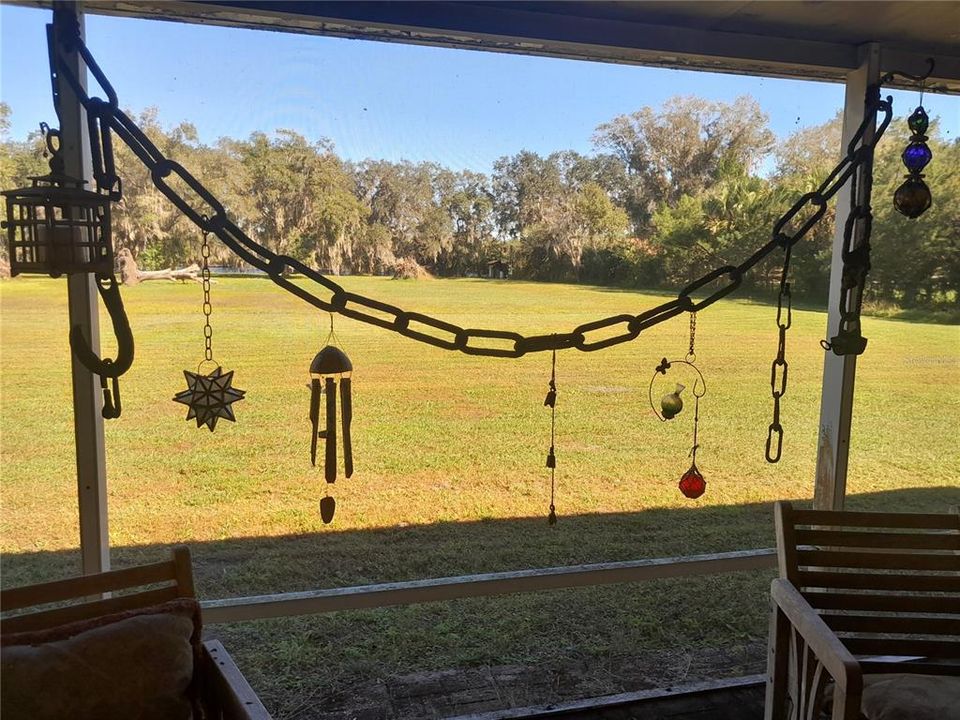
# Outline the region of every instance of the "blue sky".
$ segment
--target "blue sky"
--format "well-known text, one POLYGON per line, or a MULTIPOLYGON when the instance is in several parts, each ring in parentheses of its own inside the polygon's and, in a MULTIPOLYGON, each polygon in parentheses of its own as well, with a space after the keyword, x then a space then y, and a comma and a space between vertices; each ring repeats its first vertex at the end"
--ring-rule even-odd
MULTIPOLYGON (((563 148, 591 152, 591 135, 598 124, 646 105, 657 106, 673 95, 694 94, 716 100, 731 100, 739 94, 753 94, 770 117, 771 127, 779 137, 831 118, 842 105, 843 90, 840 85, 521 56, 99 16, 87 16, 87 42, 119 94, 122 106, 135 111, 155 105, 164 124, 192 121, 205 143, 222 136, 245 137, 255 130, 294 129, 311 139, 330 138, 341 156, 355 161, 366 157, 436 161, 454 169, 466 168, 487 172, 496 158, 525 149, 546 153, 563 148)), ((13 108, 11 137, 22 138, 42 120, 55 122, 49 93, 44 28, 50 12, 0 5, 0 97, 13 108)), ((948 138, 960 135, 960 98, 927 95, 925 104, 932 117, 939 115, 948 138)), ((894 92, 896 114, 905 115, 917 104, 918 93, 894 92)))

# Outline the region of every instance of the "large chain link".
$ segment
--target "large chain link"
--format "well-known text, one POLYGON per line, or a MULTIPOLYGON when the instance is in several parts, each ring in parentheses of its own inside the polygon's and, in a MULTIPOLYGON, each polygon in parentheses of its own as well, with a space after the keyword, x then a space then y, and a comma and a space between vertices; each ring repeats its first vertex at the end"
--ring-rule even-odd
MULTIPOLYGON (((845 156, 817 190, 801 197, 774 225, 772 239, 738 266, 728 265, 717 268, 681 289, 676 298, 636 315, 622 314, 580 324, 570 332, 527 336, 511 331, 488 329, 470 329, 347 291, 341 285, 292 257, 275 254, 252 239, 228 217, 222 203, 182 165, 166 157, 118 106, 117 96, 81 39, 76 38, 82 58, 108 96, 108 101, 90 97, 64 62, 57 63, 63 73, 90 117, 91 143, 98 146, 93 154, 97 188, 114 196, 119 192, 119 181, 115 176, 108 129, 113 131, 148 169, 155 187, 204 232, 212 233, 245 262, 267 274, 274 283, 319 309, 338 313, 436 347, 477 356, 515 358, 531 353, 574 348, 588 353, 634 340, 645 330, 684 312, 699 312, 738 289, 745 274, 779 247, 789 250, 823 217, 827 203, 859 167, 872 161, 872 149, 887 126, 892 111, 889 100, 869 102, 867 114, 845 156), (330 292, 323 298, 289 280, 288 272, 299 273, 330 292), (790 235, 783 229, 811 204, 815 211, 790 235), (887 117, 866 143, 864 134, 881 110, 887 117), (706 288, 707 296, 696 300, 694 294, 706 288), (616 334, 607 337, 603 332, 617 329, 616 334)), ((845 315, 847 326, 858 326, 859 301, 845 315)), ((777 309, 780 316, 785 296, 782 285, 777 309)), ((785 360, 782 386, 785 391, 785 360)), ((784 343, 782 327, 780 348, 784 343)))

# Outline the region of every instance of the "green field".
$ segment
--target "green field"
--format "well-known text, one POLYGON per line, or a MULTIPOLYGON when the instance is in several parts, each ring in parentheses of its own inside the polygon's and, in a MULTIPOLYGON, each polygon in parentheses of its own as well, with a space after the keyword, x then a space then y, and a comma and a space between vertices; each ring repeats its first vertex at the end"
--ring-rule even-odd
MULTIPOLYGON (((117 567, 161 557, 174 542, 193 548, 200 594, 212 598, 522 568, 691 554, 773 545, 770 505, 776 498, 810 499, 815 465, 825 314, 798 310, 788 339, 789 389, 783 405, 785 459, 777 466, 766 464, 762 452, 771 410, 769 372, 777 341, 772 306, 724 300, 698 316, 697 356, 710 390, 701 405, 700 467, 709 483, 706 496, 694 502, 681 497, 675 484, 689 462, 691 411, 668 423, 658 423, 647 404, 647 384, 661 356, 680 357, 687 351, 686 316, 653 328, 637 341, 598 353, 559 353, 557 526, 546 525, 550 481, 544 466, 551 420, 542 402, 550 372, 549 353, 503 361, 444 352, 340 317, 335 330, 354 363, 354 478, 337 482, 338 518, 326 527, 318 515, 323 479, 309 464, 308 364, 326 335, 329 319, 262 279, 222 279, 213 288, 215 355, 248 394, 236 407, 238 423, 221 422, 214 434, 183 421, 184 407, 170 401, 203 354, 200 286, 152 282, 123 291, 137 343, 137 362, 121 382, 124 416, 107 424, 110 538, 117 567)), ((309 717, 303 709, 371 679, 420 669, 515 664, 549 668, 580 661, 594 673, 598 693, 624 685, 615 677, 619 659, 667 648, 694 655, 702 648, 755 646, 765 638, 765 572, 447 603, 213 628, 278 717, 309 717)), ((2 568, 4 585, 15 585, 78 572, 75 489, 65 282, 20 278, 0 283, 2 306, 2 568)), ((960 428, 960 328, 868 318, 862 323, 870 345, 859 363, 847 504, 854 508, 941 511, 959 502, 957 433, 960 428)), ((534 333, 565 331, 586 320, 647 309, 665 299, 660 295, 580 286, 473 280, 396 281, 380 278, 343 278, 346 288, 470 327, 495 327, 534 333)))

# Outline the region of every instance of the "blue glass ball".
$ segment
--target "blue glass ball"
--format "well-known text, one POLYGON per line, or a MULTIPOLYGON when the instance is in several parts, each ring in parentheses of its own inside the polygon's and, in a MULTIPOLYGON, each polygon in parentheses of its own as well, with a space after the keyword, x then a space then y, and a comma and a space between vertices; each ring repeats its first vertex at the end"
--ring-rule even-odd
POLYGON ((921 142, 911 142, 904 150, 902 156, 902 160, 907 169, 913 172, 919 172, 932 160, 932 152, 926 144, 921 142))

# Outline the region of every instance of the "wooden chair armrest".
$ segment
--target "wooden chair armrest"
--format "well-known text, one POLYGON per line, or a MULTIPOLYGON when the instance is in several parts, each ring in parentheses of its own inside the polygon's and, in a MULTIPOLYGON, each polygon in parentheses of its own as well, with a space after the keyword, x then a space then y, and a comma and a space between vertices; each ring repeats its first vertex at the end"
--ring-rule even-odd
POLYGON ((203 688, 214 717, 223 720, 272 720, 270 715, 221 643, 215 639, 203 643, 202 658, 203 688))
POLYGON ((859 697, 862 691, 862 671, 859 661, 854 657, 801 594, 787 579, 774 579, 771 585, 771 598, 825 668, 843 693, 859 697))

